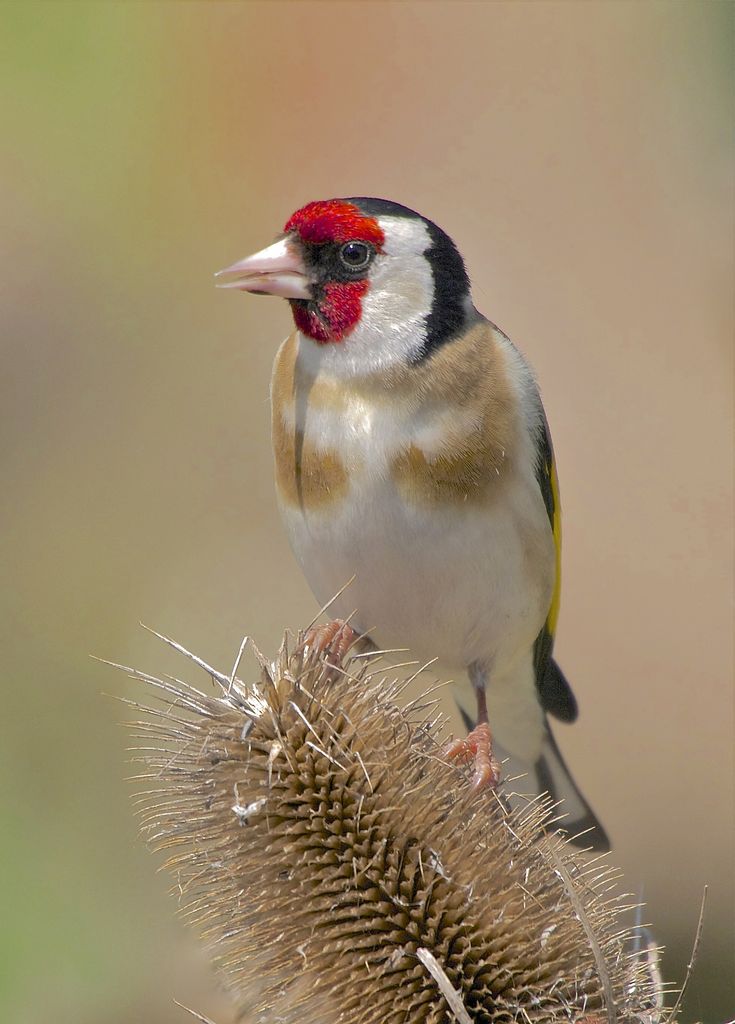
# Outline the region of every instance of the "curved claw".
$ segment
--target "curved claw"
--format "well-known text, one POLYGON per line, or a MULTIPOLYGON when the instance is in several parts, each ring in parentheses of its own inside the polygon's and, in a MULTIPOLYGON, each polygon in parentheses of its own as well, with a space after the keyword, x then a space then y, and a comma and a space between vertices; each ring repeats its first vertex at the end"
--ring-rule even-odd
POLYGON ((491 732, 488 723, 484 722, 477 725, 465 738, 452 741, 444 750, 444 755, 448 760, 462 764, 466 764, 474 759, 475 769, 471 788, 478 790, 487 787, 493 789, 497 786, 500 776, 500 766, 493 753, 491 732))
POLYGON ((313 626, 305 632, 297 649, 298 654, 308 652, 317 657, 324 657, 329 664, 340 668, 349 651, 360 637, 344 620, 336 619, 326 624, 313 626))

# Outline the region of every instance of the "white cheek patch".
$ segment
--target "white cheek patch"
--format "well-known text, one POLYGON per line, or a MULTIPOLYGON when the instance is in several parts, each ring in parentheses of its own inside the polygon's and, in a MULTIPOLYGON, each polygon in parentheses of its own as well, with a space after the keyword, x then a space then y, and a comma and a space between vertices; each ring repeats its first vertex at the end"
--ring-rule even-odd
POLYGON ((375 373, 397 363, 407 363, 420 352, 426 340, 425 324, 432 307, 434 291, 433 277, 430 265, 424 254, 432 243, 427 228, 422 221, 410 218, 380 217, 379 222, 385 233, 384 251, 377 256, 370 272, 368 292, 362 300, 362 313, 359 323, 341 342, 321 345, 302 336, 300 345, 305 367, 313 372, 321 369, 336 376, 345 377, 375 373))
POLYGON ((399 257, 403 258, 415 255, 421 256, 427 251, 431 244, 431 238, 426 224, 418 218, 411 218, 384 216, 379 218, 378 222, 384 233, 385 238, 383 248, 384 255, 391 257, 399 257))

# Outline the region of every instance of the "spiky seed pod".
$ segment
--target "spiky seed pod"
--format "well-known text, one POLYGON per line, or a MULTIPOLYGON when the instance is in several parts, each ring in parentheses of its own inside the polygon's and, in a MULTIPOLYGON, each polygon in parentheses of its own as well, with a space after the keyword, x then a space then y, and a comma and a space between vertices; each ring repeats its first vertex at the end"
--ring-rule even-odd
POLYGON ((285 642, 274 663, 260 659, 260 679, 248 686, 209 670, 220 691, 213 697, 186 684, 143 678, 159 687, 163 705, 150 708, 141 728, 146 744, 140 754, 151 787, 141 794, 143 830, 154 850, 166 850, 186 916, 199 927, 249 1021, 309 1024, 417 1024, 584 1021, 652 1023, 663 1019, 659 991, 641 960, 628 952, 629 934, 620 926, 620 901, 611 896, 611 871, 574 853, 548 826, 550 813, 537 802, 511 813, 494 793, 473 793, 462 770, 442 762, 436 722, 421 722, 416 707, 400 708, 400 684, 387 684, 365 660, 349 662, 345 671, 289 651, 285 642))

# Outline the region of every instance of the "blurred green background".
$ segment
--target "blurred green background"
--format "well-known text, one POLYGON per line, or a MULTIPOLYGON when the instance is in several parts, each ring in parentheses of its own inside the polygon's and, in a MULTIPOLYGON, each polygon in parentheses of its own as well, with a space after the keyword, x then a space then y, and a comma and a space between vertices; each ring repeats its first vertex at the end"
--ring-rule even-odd
POLYGON ((670 980, 683 978, 705 882, 711 887, 702 949, 687 1000, 686 1021, 719 1022, 733 1015, 732 427, 733 5, 722 3, 8 3, 0 7, 2 387, 2 602, 3 658, 0 1018, 13 1024, 171 1024, 189 1019, 172 997, 226 1024, 233 1018, 194 936, 179 923, 165 877, 137 837, 129 796, 125 708, 100 694, 141 695, 135 684, 90 660, 89 652, 158 672, 180 668, 137 624, 142 619, 227 669, 245 631, 272 651, 284 627, 305 624, 315 609, 278 524, 270 469, 268 387, 271 359, 290 322, 286 304, 214 292, 211 272, 270 242, 293 210, 310 199, 361 193, 392 198, 428 214, 455 238, 468 261, 477 304, 521 346, 538 371, 557 446, 565 514, 564 590, 558 652, 583 708, 579 725, 557 732, 578 780, 608 828, 628 887, 647 901, 670 980))

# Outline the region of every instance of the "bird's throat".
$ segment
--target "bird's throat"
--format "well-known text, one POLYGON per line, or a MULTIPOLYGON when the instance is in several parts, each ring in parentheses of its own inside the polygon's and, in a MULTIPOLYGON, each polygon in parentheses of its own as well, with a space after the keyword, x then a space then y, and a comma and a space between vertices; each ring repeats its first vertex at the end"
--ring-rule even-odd
POLYGON ((337 343, 342 341, 359 323, 362 313, 362 299, 368 290, 368 281, 363 280, 351 282, 330 282, 321 287, 319 297, 312 301, 296 300, 291 302, 292 312, 297 329, 303 334, 320 344, 337 343))

